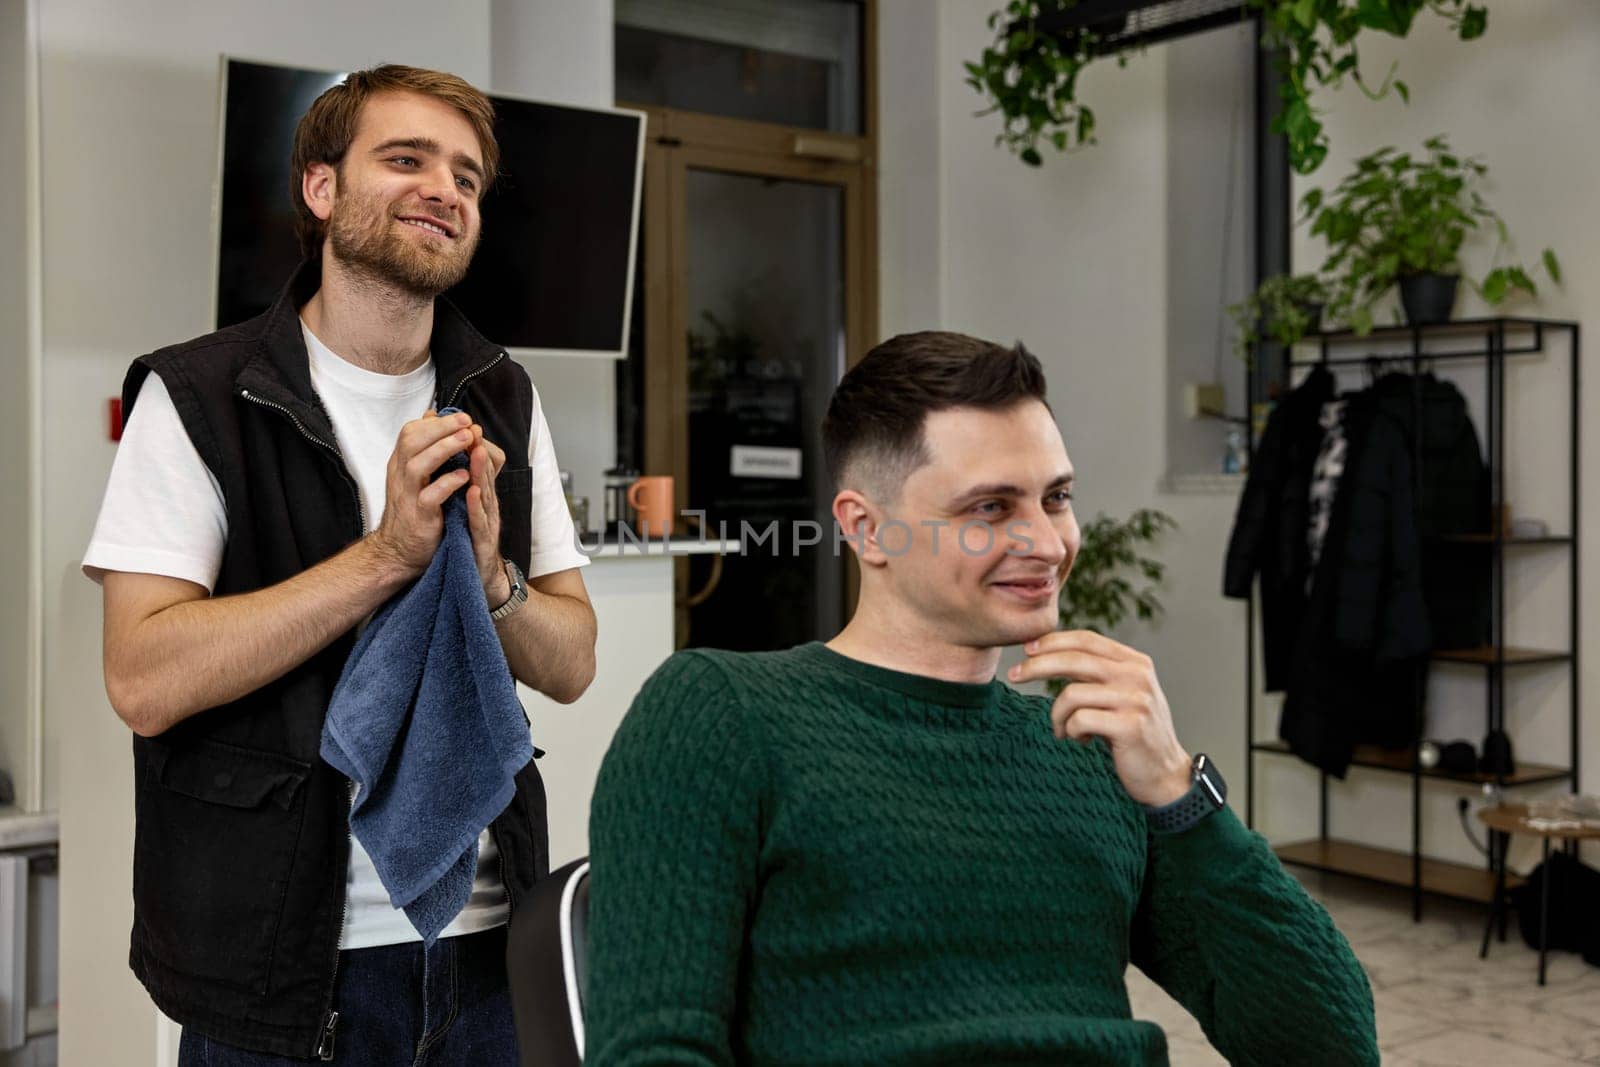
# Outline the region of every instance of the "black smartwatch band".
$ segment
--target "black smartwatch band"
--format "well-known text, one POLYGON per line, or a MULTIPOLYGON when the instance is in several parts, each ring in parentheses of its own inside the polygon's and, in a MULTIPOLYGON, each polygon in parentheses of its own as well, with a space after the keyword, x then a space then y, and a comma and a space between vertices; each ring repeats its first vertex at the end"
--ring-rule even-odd
POLYGON ((1179 833, 1192 827, 1224 806, 1226 797, 1226 786, 1206 755, 1200 754, 1193 760, 1191 789, 1181 797, 1169 804, 1157 808, 1146 807, 1147 821, 1151 830, 1157 833, 1179 833))

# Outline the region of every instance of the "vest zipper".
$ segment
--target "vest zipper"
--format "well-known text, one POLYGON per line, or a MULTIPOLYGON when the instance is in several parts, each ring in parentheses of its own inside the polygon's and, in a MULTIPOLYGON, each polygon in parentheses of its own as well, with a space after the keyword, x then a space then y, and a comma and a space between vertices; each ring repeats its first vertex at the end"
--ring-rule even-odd
MULTIPOLYGON (((340 473, 350 488, 357 504, 361 525, 361 534, 365 535, 367 528, 366 510, 357 487, 349 473, 337 444, 323 439, 312 433, 294 413, 284 406, 241 389, 240 396, 249 402, 277 411, 289 420, 302 437, 329 452, 335 458, 340 473)), ((343 896, 341 916, 329 981, 329 1005, 323 1016, 314 1055, 322 1062, 333 1061, 338 1013, 333 1007, 339 960, 339 945, 348 916, 349 903, 347 890, 343 896)), ((493 360, 460 380, 444 406, 451 406, 467 383, 497 366, 508 355, 502 350, 493 360)), ((504 856, 502 852, 498 857, 504 892, 510 904, 509 884, 506 880, 504 856)), ((348 826, 348 808, 345 819, 347 844, 347 872, 349 847, 354 838, 348 826)), ((346 797, 353 801, 354 784, 349 783, 346 797)))
MULTIPOLYGON (((341 915, 330 974, 328 1001, 315 1053, 318 1059, 325 1062, 333 1060, 336 1027, 340 1014, 333 1006, 335 1001, 337 976, 339 968, 340 954, 339 946, 348 917, 349 905, 348 888, 343 894, 341 915)), ((355 784, 347 781, 347 809, 344 821, 347 839, 346 880, 349 876, 350 854, 353 850, 353 832, 349 827, 349 805, 353 804, 355 784)))
POLYGON ((467 383, 492 369, 507 356, 507 352, 501 351, 488 363, 462 378, 456 385, 449 399, 439 407, 450 407, 455 405, 456 399, 467 383))
POLYGON ((361 525, 361 534, 365 535, 367 528, 366 510, 358 489, 345 464, 342 454, 335 443, 327 441, 310 432, 296 415, 284 406, 268 400, 250 392, 246 389, 241 389, 239 395, 249 402, 277 411, 291 422, 303 438, 319 446, 331 454, 337 462, 339 472, 350 488, 358 509, 361 525))
MULTIPOLYGON (((325 1062, 333 1061, 336 1029, 340 1013, 333 1008, 340 955, 339 946, 348 917, 349 904, 348 891, 343 889, 341 916, 336 937, 328 987, 328 1006, 323 1015, 313 1056, 325 1062)), ((284 406, 241 389, 239 395, 247 401, 279 412, 291 422, 302 437, 329 452, 335 459, 339 472, 351 490, 360 515, 360 535, 364 536, 367 531, 366 511, 356 484, 350 474, 337 444, 323 439, 310 432, 296 415, 284 406)), ((347 845, 346 876, 348 880, 349 857, 353 847, 353 833, 349 827, 349 804, 353 802, 354 783, 347 782, 347 808, 344 819, 347 845)))
POLYGON ((332 1061, 334 1057, 334 1046, 335 1030, 340 1014, 336 1011, 329 1011, 323 1029, 320 1034, 316 1054, 319 1060, 325 1062, 332 1061))

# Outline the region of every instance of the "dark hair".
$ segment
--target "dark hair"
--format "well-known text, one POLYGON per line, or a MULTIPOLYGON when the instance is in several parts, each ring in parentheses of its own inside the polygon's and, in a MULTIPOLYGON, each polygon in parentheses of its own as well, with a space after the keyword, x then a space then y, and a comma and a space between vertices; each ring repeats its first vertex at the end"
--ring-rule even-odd
POLYGON ((297 213, 296 226, 303 254, 310 259, 320 255, 327 224, 313 214, 303 198, 302 185, 306 168, 315 161, 339 167, 355 136, 364 104, 375 95, 390 92, 409 92, 427 96, 456 108, 466 117, 478 140, 485 174, 483 194, 497 173, 499 150, 493 131, 494 106, 486 95, 455 74, 395 64, 387 64, 351 73, 340 83, 323 92, 300 119, 294 135, 290 172, 291 197, 297 213))
POLYGON ((923 434, 928 413, 961 407, 1003 411, 1031 398, 1045 404, 1046 384, 1041 362, 1019 342, 1012 349, 959 333, 931 331, 899 335, 877 346, 845 374, 833 394, 822 428, 824 457, 836 491, 844 486, 846 477, 863 479, 868 490, 889 499, 897 497, 906 477, 929 460, 923 434))

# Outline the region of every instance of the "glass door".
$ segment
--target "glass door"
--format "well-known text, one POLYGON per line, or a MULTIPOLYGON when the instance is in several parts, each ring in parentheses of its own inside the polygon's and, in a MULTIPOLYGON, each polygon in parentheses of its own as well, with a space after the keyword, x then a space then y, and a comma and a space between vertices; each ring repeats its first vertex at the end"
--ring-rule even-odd
POLYGON ((636 363, 627 370, 642 418, 641 466, 646 473, 672 473, 680 509, 704 513, 708 534, 741 541, 741 555, 691 558, 680 564, 678 644, 748 650, 776 649, 831 636, 843 625, 852 587, 844 552, 835 551, 829 482, 821 451, 820 426, 833 388, 846 368, 865 352, 872 288, 868 274, 869 197, 859 138, 816 132, 802 135, 786 128, 652 108, 641 273, 645 307, 636 363))
MULTIPOLYGON (((840 557, 833 551, 830 487, 822 458, 819 428, 831 393, 845 366, 844 187, 687 167, 684 192, 687 229, 686 332, 688 388, 688 507, 706 513, 708 526, 741 539, 743 553, 723 560, 718 590, 689 610, 687 644, 745 650, 782 648, 835 633, 841 623, 843 582, 840 557)), ((711 576, 711 560, 690 561, 691 586, 702 589, 711 576)))

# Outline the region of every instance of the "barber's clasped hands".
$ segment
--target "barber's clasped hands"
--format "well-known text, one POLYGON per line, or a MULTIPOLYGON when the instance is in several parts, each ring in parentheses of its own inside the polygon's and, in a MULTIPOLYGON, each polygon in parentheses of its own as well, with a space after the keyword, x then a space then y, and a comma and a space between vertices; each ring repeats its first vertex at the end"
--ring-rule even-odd
POLYGON ((1013 682, 1059 678, 1069 681, 1052 705, 1051 720, 1056 737, 1084 741, 1098 736, 1108 743, 1120 781, 1130 797, 1143 804, 1160 807, 1186 794, 1191 784, 1191 760, 1176 737, 1169 708, 1150 656, 1091 631, 1053 631, 1022 646, 1028 658, 1010 669, 1007 677, 1013 682))
POLYGON ((490 607, 497 606, 509 598, 511 590, 499 550, 500 516, 494 480, 507 461, 503 450, 483 436, 483 429, 464 413, 440 416, 431 411, 403 426, 388 464, 384 513, 372 539, 391 557, 413 574, 420 574, 430 562, 443 534, 443 505, 456 492, 466 486, 465 502, 476 564, 490 607), (462 452, 468 453, 468 468, 445 471, 429 480, 452 456, 462 452))

